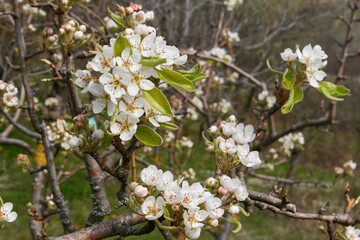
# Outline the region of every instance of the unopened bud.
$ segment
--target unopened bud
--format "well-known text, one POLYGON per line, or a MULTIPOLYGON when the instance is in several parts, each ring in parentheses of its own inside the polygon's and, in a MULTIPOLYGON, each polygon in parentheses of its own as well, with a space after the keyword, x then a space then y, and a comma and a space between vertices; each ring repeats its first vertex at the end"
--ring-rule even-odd
POLYGON ((211 134, 215 134, 218 130, 219 129, 215 126, 211 126, 209 129, 209 131, 211 134))
POLYGON ((86 68, 88 71, 92 71, 93 70, 91 64, 90 60, 88 63, 87 61, 86 68))
POLYGON ((173 211, 179 211, 180 209, 179 205, 173 204, 171 207, 173 211))
POLYGON ((148 191, 147 188, 140 185, 139 185, 135 188, 134 192, 137 197, 144 197, 146 196, 148 191))
POLYGON ((50 27, 49 26, 46 30, 46 34, 48 35, 52 35, 53 33, 53 29, 50 27))
POLYGON ((236 120, 236 117, 233 115, 232 115, 228 117, 228 121, 233 122, 237 121, 236 120))
POLYGON ((209 153, 213 153, 214 149, 214 147, 215 146, 211 145, 206 148, 206 149, 209 153))
POLYGON ((96 130, 95 130, 92 135, 92 137, 99 140, 103 139, 104 135, 104 131, 100 129, 96 130))
POLYGON ((64 27, 65 30, 69 32, 73 30, 73 28, 70 24, 66 24, 64 27))
POLYGON ((212 177, 211 177, 206 180, 206 184, 211 187, 214 187, 217 183, 216 179, 212 177))
POLYGON ((125 12, 125 8, 123 6, 119 6, 118 9, 118 10, 120 14, 124 14, 125 12))
POLYGON ((74 34, 74 38, 77 40, 79 40, 83 39, 84 35, 82 31, 76 31, 74 34))
POLYGON ((226 189, 223 187, 219 187, 218 190, 219 194, 224 195, 227 193, 227 189, 226 189))
POLYGON ((80 147, 83 143, 83 141, 79 138, 75 136, 73 137, 69 140, 69 144, 71 148, 73 148, 80 147))
POLYGON ((141 11, 142 9, 142 5, 138 4, 133 4, 132 7, 134 11, 141 11))
POLYGON ((65 29, 64 28, 60 28, 59 31, 60 34, 65 34, 65 29))
POLYGON ((76 25, 75 21, 73 20, 71 20, 67 23, 69 24, 73 27, 77 26, 76 25))
POLYGON ((130 14, 134 13, 134 9, 132 7, 128 7, 125 9, 125 13, 128 15, 132 15, 130 14))
POLYGON ((130 186, 131 191, 134 191, 137 186, 138 186, 138 183, 136 182, 132 182, 130 186))
POLYGON ((64 6, 68 5, 69 1, 68 3, 68 0, 62 0, 63 5, 66 5, 64 6))
POLYGON ((80 25, 79 28, 81 32, 82 30, 83 34, 86 30, 86 26, 84 25, 80 25))
POLYGON ((214 219, 210 220, 210 226, 215 227, 219 226, 218 225, 218 220, 217 219, 214 219))
POLYGON ((233 215, 237 215, 240 211, 239 207, 235 205, 233 206, 231 206, 228 211, 229 211, 229 213, 233 215))
POLYGON ((152 11, 147 11, 145 15, 146 16, 146 20, 148 21, 152 21, 154 18, 154 12, 152 11))
POLYGON ((49 42, 52 43, 54 43, 56 41, 56 37, 54 36, 50 36, 49 38, 49 42))

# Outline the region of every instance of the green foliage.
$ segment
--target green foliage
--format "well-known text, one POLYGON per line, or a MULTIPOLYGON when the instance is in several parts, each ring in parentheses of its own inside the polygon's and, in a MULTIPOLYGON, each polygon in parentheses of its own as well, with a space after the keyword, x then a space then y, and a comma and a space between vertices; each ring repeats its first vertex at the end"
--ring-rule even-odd
POLYGON ((159 78, 170 85, 183 90, 190 92, 195 91, 195 87, 194 87, 192 82, 188 79, 178 72, 173 71, 168 69, 164 69, 160 70, 157 70, 157 72, 159 76, 159 78))
POLYGON ((173 116, 174 116, 171 110, 170 104, 165 96, 159 89, 155 88, 151 89, 153 90, 144 90, 143 93, 144 97, 146 100, 150 105, 152 107, 161 113, 166 115, 173 116))
POLYGON ((125 29, 126 29, 125 20, 124 22, 123 16, 118 15, 114 14, 109 8, 107 10, 110 16, 114 21, 114 22, 120 26, 120 28, 125 29))
POLYGON ((285 114, 289 113, 292 109, 295 104, 299 102, 303 99, 303 93, 301 89, 297 86, 293 86, 290 91, 290 94, 288 100, 285 104, 281 109, 282 113, 285 114))
POLYGON ((282 80, 282 84, 284 87, 285 88, 289 90, 292 88, 296 80, 293 76, 292 72, 287 68, 284 73, 283 76, 282 80))
POLYGON ((227 218, 222 218, 228 222, 232 223, 236 225, 237 225, 236 229, 235 229, 231 232, 236 233, 237 233, 241 230, 242 226, 240 222, 235 219, 227 218))
POLYGON ((164 123, 159 123, 161 128, 167 129, 170 130, 177 130, 178 128, 178 126, 172 123, 168 122, 162 122, 164 123))
POLYGON ((129 47, 130 51, 132 54, 131 45, 127 38, 124 37, 120 35, 119 36, 116 41, 114 47, 114 57, 122 56, 121 55, 121 54, 125 48, 129 47))
POLYGON ((195 82, 203 79, 207 77, 207 75, 203 73, 201 73, 201 66, 198 62, 196 65, 189 70, 178 70, 177 72, 184 76, 185 77, 193 82, 195 82))
POLYGON ((154 130, 147 126, 143 125, 138 125, 137 130, 135 134, 135 137, 140 141, 145 144, 149 146, 158 146, 162 144, 163 142, 163 140, 159 134, 154 130))
POLYGON ((343 99, 342 98, 338 98, 338 96, 343 96, 347 95, 350 91, 350 90, 343 86, 334 84, 330 82, 324 81, 318 83, 320 87, 316 89, 322 93, 323 95, 332 100, 337 101, 343 101, 343 99))
POLYGON ((143 66, 152 67, 154 68, 155 67, 161 64, 166 63, 166 58, 150 57, 146 57, 148 58, 143 58, 139 63, 143 65, 143 66))

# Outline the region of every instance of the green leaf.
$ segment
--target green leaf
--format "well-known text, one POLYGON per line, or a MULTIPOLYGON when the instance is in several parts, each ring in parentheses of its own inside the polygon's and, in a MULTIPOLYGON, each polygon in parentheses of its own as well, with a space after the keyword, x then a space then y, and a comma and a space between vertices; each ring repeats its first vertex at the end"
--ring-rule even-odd
POLYGON ((231 232, 236 233, 237 233, 241 230, 242 226, 240 222, 234 219, 226 218, 223 219, 226 220, 226 221, 237 225, 236 229, 235 229, 231 232))
POLYGON ((167 59, 165 58, 149 57, 145 58, 143 58, 139 63, 143 65, 144 66, 151 67, 153 68, 161 64, 166 63, 167 59))
POLYGON ((173 116, 175 115, 172 113, 170 105, 167 99, 163 93, 158 89, 156 88, 151 89, 153 90, 143 90, 143 93, 144 97, 146 100, 150 105, 152 107, 161 113, 166 115, 173 116))
POLYGON ((110 16, 114 21, 117 24, 123 29, 126 29, 126 25, 124 20, 123 17, 123 16, 118 15, 114 14, 109 8, 107 10, 110 16))
POLYGON ((178 70, 177 72, 179 73, 191 81, 194 82, 201 80, 207 77, 207 75, 203 73, 200 72, 201 68, 201 66, 198 62, 196 65, 189 70, 185 71, 186 70, 178 70))
POLYGON ((205 133, 203 130, 202 135, 202 136, 205 142, 208 146, 213 145, 213 142, 212 142, 208 139, 207 138, 205 135, 205 133))
POLYGON ((168 122, 162 122, 164 123, 159 123, 161 128, 167 129, 170 130, 177 130, 178 128, 178 126, 172 123, 168 122))
POLYGON ((121 55, 122 51, 128 47, 130 48, 130 54, 132 54, 131 44, 130 43, 127 38, 123 37, 124 36, 119 35, 115 43, 114 48, 114 57, 122 56, 121 55))
POLYGON ((296 80, 293 76, 292 72, 287 68, 285 71, 285 73, 283 75, 282 84, 286 89, 290 90, 294 84, 296 80))
POLYGON ((157 70, 157 72, 159 76, 159 78, 170 85, 189 92, 194 91, 195 91, 195 87, 194 87, 192 82, 188 79, 179 73, 168 69, 163 69, 161 70, 157 70))
POLYGON ((343 86, 334 84, 330 82, 324 81, 320 81, 322 82, 318 82, 318 83, 320 87, 316 89, 322 93, 323 95, 332 100, 338 101, 342 101, 345 99, 339 98, 337 97, 339 96, 343 96, 347 95, 350 91, 349 89, 343 86))
POLYGON ((159 134, 154 130, 147 126, 143 125, 138 125, 137 130, 135 134, 135 137, 140 141, 146 145, 153 146, 158 146, 162 144, 163 142, 163 140, 159 134))
POLYGON ((297 86, 293 86, 293 88, 291 88, 290 93, 288 100, 285 104, 281 109, 282 113, 285 114, 289 113, 292 109, 295 104, 299 102, 303 99, 303 93, 301 89, 297 86))
POLYGON ((273 69, 272 67, 271 69, 270 63, 268 58, 267 60, 266 63, 267 61, 267 65, 269 69, 269 70, 275 74, 276 74, 281 77, 285 74, 281 72, 273 69))
POLYGON ((110 146, 111 143, 114 136, 107 134, 105 130, 105 135, 101 142, 101 146, 100 149, 103 150, 110 146))

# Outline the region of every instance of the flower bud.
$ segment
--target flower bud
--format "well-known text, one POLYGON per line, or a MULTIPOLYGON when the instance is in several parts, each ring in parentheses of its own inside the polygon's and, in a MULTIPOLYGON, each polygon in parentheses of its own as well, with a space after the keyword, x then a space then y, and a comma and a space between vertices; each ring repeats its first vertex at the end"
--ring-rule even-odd
POLYGON ((64 27, 65 30, 69 32, 73 30, 73 28, 70 24, 66 24, 64 27))
POLYGON ((219 187, 218 190, 219 194, 224 195, 227 193, 227 189, 226 189, 223 187, 219 187))
POLYGON ((69 140, 69 144, 71 148, 73 148, 80 147, 83 143, 83 141, 79 138, 75 136, 73 137, 69 140))
POLYGON ((81 32, 82 30, 83 34, 86 30, 86 26, 84 25, 80 25, 79 28, 81 32))
POLYGON ((65 34, 65 29, 64 28, 60 28, 59 31, 59 32, 61 35, 65 34))
POLYGON ((88 63, 87 61, 86 68, 88 71, 92 71, 93 70, 91 64, 90 60, 88 63))
POLYGON ((210 220, 210 226, 215 227, 219 226, 218 225, 218 220, 217 219, 214 219, 210 220))
POLYGON ((236 117, 233 115, 232 115, 228 117, 228 121, 233 122, 237 121, 236 120, 236 117))
POLYGON ((134 192, 137 197, 144 197, 146 196, 148 191, 147 188, 140 185, 139 185, 135 188, 134 192))
POLYGON ((125 10, 125 12, 127 15, 131 15, 134 11, 135 10, 131 7, 127 7, 125 10))
POLYGON ((125 8, 123 6, 119 6, 118 9, 118 10, 120 14, 124 14, 125 12, 125 8))
POLYGON ((154 12, 152 11, 147 11, 145 15, 146 17, 146 21, 152 21, 154 18, 154 12))
POLYGON ((56 37, 54 36, 50 36, 49 38, 49 42, 52 43, 54 43, 56 41, 56 37))
POLYGON ((219 129, 215 126, 211 126, 209 129, 209 131, 211 134, 215 134, 218 130, 219 129))
POLYGON ((233 206, 231 206, 228 211, 229 211, 229 213, 233 215, 237 215, 240 211, 239 207, 235 205, 233 206))
POLYGON ((172 208, 173 211, 179 211, 180 208, 179 205, 173 204, 171 208, 172 208))
POLYGON ((67 0, 62 0, 63 5, 68 5, 69 1, 67 0))
POLYGON ((73 27, 77 26, 76 25, 75 21, 73 20, 71 20, 67 23, 69 24, 73 27))
POLYGON ((206 148, 206 149, 209 153, 213 153, 214 149, 214 147, 215 146, 211 145, 206 148))
POLYGON ((53 33, 53 29, 50 27, 49 26, 46 30, 46 34, 48 35, 52 35, 53 33))
POLYGON ((138 4, 133 4, 132 7, 134 11, 141 11, 142 9, 142 5, 138 4))
POLYGON ((76 40, 80 40, 84 38, 84 35, 82 31, 77 31, 74 33, 74 37, 76 40))
POLYGON ((206 180, 206 184, 211 187, 214 187, 217 183, 216 179, 212 177, 211 177, 206 180))
POLYGON ((96 130, 95 130, 92 135, 92 137, 99 140, 103 139, 104 135, 104 131, 100 129, 96 130))
POLYGON ((130 186, 131 191, 134 191, 137 186, 138 186, 138 183, 136 182, 132 182, 130 186))

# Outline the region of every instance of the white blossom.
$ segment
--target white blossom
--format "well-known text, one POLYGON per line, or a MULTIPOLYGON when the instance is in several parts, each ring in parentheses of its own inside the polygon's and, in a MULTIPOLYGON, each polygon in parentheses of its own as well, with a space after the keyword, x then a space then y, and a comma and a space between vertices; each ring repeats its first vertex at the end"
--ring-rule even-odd
POLYGON ((14 205, 10 202, 7 202, 2 205, 0 209, 0 221, 2 220, 8 222, 13 222, 15 221, 17 217, 17 213, 13 211, 12 212, 13 206, 14 205))
POLYGON ((297 57, 298 55, 291 50, 293 49, 288 48, 284 50, 285 51, 280 54, 281 58, 285 61, 294 61, 297 57))
POLYGON ((184 219, 184 223, 187 228, 200 228, 204 226, 203 222, 202 224, 201 222, 205 220, 208 216, 208 212, 204 210, 200 210, 200 208, 196 207, 192 207, 194 208, 189 208, 189 209, 184 211, 183 217, 184 219))
POLYGON ((117 117, 114 123, 110 126, 110 130, 113 134, 120 135, 120 139, 124 141, 127 141, 131 139, 135 133, 137 129, 137 124, 139 121, 139 119, 133 116, 126 113, 120 113, 117 117))
POLYGON ((160 218, 163 214, 163 210, 165 203, 164 199, 160 196, 155 201, 155 197, 154 196, 150 196, 148 197, 147 197, 141 206, 141 211, 145 214, 145 218, 149 220, 154 220, 160 218))
POLYGON ((215 197, 212 197, 206 200, 206 209, 207 209, 209 213, 209 217, 213 219, 216 219, 220 217, 224 214, 224 209, 221 208, 222 204, 222 202, 219 198, 215 197))

